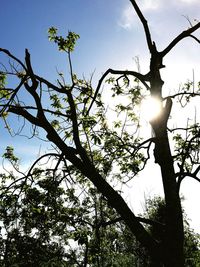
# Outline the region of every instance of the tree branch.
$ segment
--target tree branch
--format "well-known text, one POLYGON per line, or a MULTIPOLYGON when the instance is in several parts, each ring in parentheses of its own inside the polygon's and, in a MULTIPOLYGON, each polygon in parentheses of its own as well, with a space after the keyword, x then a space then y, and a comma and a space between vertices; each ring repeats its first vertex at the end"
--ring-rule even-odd
POLYGON ((67 88, 66 93, 68 98, 68 102, 70 107, 70 117, 72 122, 73 132, 73 138, 77 149, 81 152, 83 149, 83 148, 80 141, 79 135, 79 131, 77 119, 77 114, 75 105, 73 97, 71 93, 71 90, 68 90, 67 88))
POLYGON ((36 90, 38 85, 38 81, 37 81, 31 65, 30 56, 29 51, 28 53, 28 49, 26 49, 25 52, 25 59, 27 67, 27 73, 29 74, 33 84, 32 85, 32 89, 35 90, 36 90))
MULTIPOLYGON (((156 226, 160 227, 164 227, 165 226, 164 224, 157 221, 153 221, 153 220, 141 217, 136 217, 136 219, 140 222, 147 224, 156 226)), ((118 217, 118 218, 105 222, 103 222, 99 223, 98 227, 104 227, 114 224, 123 220, 122 217, 118 217)))
MULTIPOLYGON (((189 177, 194 179, 199 182, 200 182, 200 178, 197 177, 195 171, 194 173, 186 172, 182 172, 175 174, 180 177, 178 177, 177 186, 177 192, 179 192, 181 184, 181 182, 182 182, 184 178, 189 177)), ((199 167, 198 170, 199 172, 199 167)))
POLYGON ((26 72, 27 70, 26 66, 21 62, 23 61, 21 61, 16 57, 9 52, 11 51, 1 48, 0 47, 0 52, 2 52, 7 55, 11 58, 15 60, 17 62, 23 67, 26 72))
POLYGON ((5 104, 0 112, 0 117, 2 113, 3 114, 6 109, 9 108, 12 102, 20 89, 24 83, 26 79, 27 78, 23 78, 20 82, 18 86, 12 91, 14 91, 11 96, 7 103, 5 104))
POLYGON ((31 123, 34 125, 42 127, 40 126, 42 126, 42 122, 37 118, 35 117, 31 114, 21 107, 19 106, 20 107, 16 106, 12 106, 10 107, 9 107, 8 111, 17 115, 20 115, 26 119, 31 123))
POLYGON ((137 4, 135 0, 130 0, 130 1, 132 4, 142 24, 144 28, 146 38, 149 50, 150 50, 150 53, 152 53, 153 47, 153 43, 151 39, 151 35, 149 29, 147 21, 143 15, 137 4))
POLYGON ((198 23, 192 27, 187 30, 184 31, 175 38, 161 53, 160 51, 160 55, 163 57, 173 48, 183 39, 187 37, 191 37, 195 39, 195 40, 199 42, 199 40, 195 37, 192 35, 190 34, 192 33, 198 29, 200 28, 200 22, 198 23))
POLYGON ((200 41, 197 37, 193 35, 189 35, 189 37, 193 38, 195 40, 199 43, 200 43, 200 41))
POLYGON ((99 92, 99 91, 104 79, 105 79, 108 74, 121 75, 126 75, 126 76, 130 75, 136 77, 148 90, 150 89, 146 81, 149 81, 149 74, 143 75, 139 73, 134 71, 122 70, 114 70, 110 68, 102 75, 102 76, 98 83, 98 84, 96 89, 91 103, 86 114, 87 115, 88 115, 94 103, 99 92))
MULTIPOLYGON (((179 92, 181 93, 177 93, 173 95, 170 95, 170 98, 174 98, 179 96, 183 96, 181 97, 185 96, 189 96, 193 97, 196 96, 200 96, 200 93, 190 92, 179 92)), ((166 100, 167 98, 168 97, 164 97, 163 100, 166 100)))
POLYGON ((45 84, 47 87, 52 89, 56 91, 57 92, 62 93, 66 93, 66 89, 64 88, 60 88, 55 85, 52 83, 48 81, 42 77, 41 77, 37 75, 34 76, 40 81, 40 82, 45 84))

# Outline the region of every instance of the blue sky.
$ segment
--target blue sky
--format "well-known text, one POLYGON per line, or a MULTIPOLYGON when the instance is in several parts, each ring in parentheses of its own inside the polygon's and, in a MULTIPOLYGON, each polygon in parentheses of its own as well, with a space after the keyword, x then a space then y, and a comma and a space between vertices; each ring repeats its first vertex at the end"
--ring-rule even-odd
MULTIPOLYGON (((142 27, 131 6, 128 0, 60 0, 56 1, 52 0, 20 0, 16 1, 10 0, 1 0, 0 18, 1 32, 1 38, 0 47, 6 48, 23 60, 24 52, 25 48, 28 48, 31 54, 33 66, 37 73, 53 81, 56 79, 56 68, 60 71, 67 72, 66 59, 63 53, 58 52, 55 45, 49 42, 47 36, 47 31, 49 27, 54 26, 59 29, 60 33, 65 35, 69 30, 77 32, 81 37, 78 43, 77 48, 72 58, 75 72, 88 78, 95 70, 94 81, 97 81, 100 77, 101 73, 110 67, 118 69, 135 69, 134 56, 140 56, 141 70, 145 72, 148 70, 149 62, 149 55, 145 41, 142 27)), ((162 0, 138 0, 145 15, 149 21, 149 25, 152 32, 152 37, 157 43, 162 50, 176 35, 189 26, 187 20, 183 16, 188 16, 191 20, 199 18, 200 4, 198 0, 180 0, 176 1, 168 0, 166 5, 166 2, 162 0)), ((166 57, 165 63, 167 67, 163 71, 163 78, 168 86, 177 87, 179 83, 191 77, 193 68, 195 70, 195 74, 198 75, 200 70, 200 55, 197 44, 190 40, 184 40, 170 55, 166 57)), ((18 144, 18 138, 9 138, 1 129, 0 155, 5 146, 6 142, 15 144, 21 148, 21 144, 18 144)), ((35 143, 32 150, 35 154, 35 143)), ((27 140, 27 145, 31 146, 29 140, 27 140)), ((22 154, 22 148, 19 153, 22 154)))
MULTIPOLYGON (((134 67, 133 57, 140 56, 144 61, 148 55, 141 26, 128 0, 60 0, 56 1, 50 0, 35 1, 27 0, 20 0, 16 1, 8 0, 2 0, 0 13, 1 31, 1 46, 11 50, 18 56, 22 58, 24 53, 24 49, 28 48, 31 53, 34 65, 38 72, 46 76, 51 75, 55 71, 55 67, 62 67, 65 62, 62 54, 57 52, 53 44, 50 44, 47 39, 47 29, 51 26, 56 26, 63 35, 69 30, 79 33, 81 37, 74 58, 75 69, 82 74, 89 75, 96 69, 97 75, 110 66, 120 68, 134 67)), ((188 27, 188 23, 183 15, 187 16, 192 19, 198 19, 200 4, 198 0, 191 0, 167 1, 167 6, 165 1, 161 0, 141 0, 141 5, 147 18, 153 34, 153 39, 158 42, 158 47, 162 48, 174 37, 183 30, 188 27)), ((184 41, 182 45, 184 51, 182 50, 176 54, 187 60, 195 54, 195 43, 191 49, 191 42, 184 41), (190 48, 185 54, 185 47, 190 48)), ((143 68, 146 69, 144 64, 143 68)))
MULTIPOLYGON (((76 50, 72 57, 75 73, 89 77, 95 70, 94 79, 95 83, 100 77, 101 73, 110 67, 118 69, 135 69, 134 57, 139 55, 141 66, 141 70, 145 72, 148 70, 149 58, 149 54, 146 45, 142 27, 131 6, 128 0, 25 0, 1 0, 0 16, 1 34, 0 47, 8 49, 23 61, 24 51, 27 47, 31 54, 33 66, 37 74, 53 81, 56 79, 56 67, 60 71, 67 71, 66 60, 65 55, 57 51, 56 46, 48 41, 47 34, 48 27, 54 26, 59 29, 59 33, 66 34, 69 30, 74 31, 80 35, 76 50)), ((138 0, 138 4, 140 4, 145 16, 149 20, 149 24, 152 34, 152 39, 157 42, 158 50, 162 49, 178 34, 189 27, 186 17, 190 18, 191 22, 195 19, 200 20, 200 0, 138 0)), ((200 60, 199 45, 192 40, 190 39, 184 41, 167 56, 164 63, 166 67, 162 72, 166 85, 166 90, 176 88, 181 83, 192 77, 192 72, 194 69, 196 80, 198 80, 200 72, 200 60)), ((0 129, 0 155, 2 155, 6 145, 14 145, 17 155, 26 157, 22 162, 31 158, 39 153, 39 147, 43 148, 43 144, 37 140, 30 140, 23 137, 10 138, 1 124, 0 129)), ((200 36, 200 30, 197 34, 200 36)))

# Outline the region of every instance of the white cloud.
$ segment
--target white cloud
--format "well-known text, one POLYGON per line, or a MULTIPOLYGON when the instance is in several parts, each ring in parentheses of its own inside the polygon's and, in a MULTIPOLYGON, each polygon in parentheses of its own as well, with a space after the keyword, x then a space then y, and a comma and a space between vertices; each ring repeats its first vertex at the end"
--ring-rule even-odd
POLYGON ((161 5, 162 3, 161 2, 163 1, 159 0, 141 0, 143 1, 139 1, 141 2, 140 6, 143 11, 147 10, 158 9, 161 5))
POLYGON ((200 1, 198 0, 179 0, 182 2, 187 4, 196 3, 200 1))
POLYGON ((119 25, 123 28, 128 30, 129 29, 130 29, 134 26, 135 18, 135 14, 133 10, 132 6, 129 5, 125 7, 122 13, 121 20, 120 18, 119 25))
MULTIPOLYGON (((120 17, 119 24, 120 26, 125 29, 128 30, 132 29, 137 23, 138 21, 138 17, 137 17, 133 7, 130 3, 129 5, 126 5, 122 12, 121 19, 120 17)), ((139 7, 140 7, 142 12, 158 9, 161 5, 161 1, 159 0, 140 0, 139 7)))

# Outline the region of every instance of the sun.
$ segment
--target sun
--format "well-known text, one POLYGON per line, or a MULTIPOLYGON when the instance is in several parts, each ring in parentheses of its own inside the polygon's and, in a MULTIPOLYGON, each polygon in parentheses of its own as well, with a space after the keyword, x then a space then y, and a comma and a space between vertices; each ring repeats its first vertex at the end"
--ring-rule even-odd
POLYGON ((141 108, 141 117, 149 122, 155 119, 160 115, 162 108, 162 103, 157 99, 149 96, 143 100, 142 99, 141 108))

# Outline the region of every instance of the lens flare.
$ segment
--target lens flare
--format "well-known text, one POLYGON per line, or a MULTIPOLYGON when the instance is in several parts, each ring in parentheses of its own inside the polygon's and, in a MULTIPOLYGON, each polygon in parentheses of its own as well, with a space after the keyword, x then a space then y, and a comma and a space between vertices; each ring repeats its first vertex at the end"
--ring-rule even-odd
POLYGON ((152 97, 148 97, 143 100, 141 104, 141 115, 143 118, 144 119, 150 122, 151 121, 157 118, 161 112, 162 108, 162 103, 157 99, 152 97))

